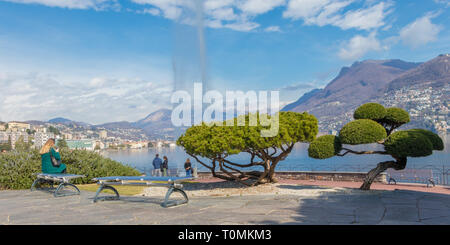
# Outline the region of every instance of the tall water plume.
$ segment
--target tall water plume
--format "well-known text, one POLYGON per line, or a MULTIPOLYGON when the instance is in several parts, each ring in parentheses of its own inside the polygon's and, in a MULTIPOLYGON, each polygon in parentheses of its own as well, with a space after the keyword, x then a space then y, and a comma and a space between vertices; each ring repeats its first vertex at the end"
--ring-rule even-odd
POLYGON ((181 1, 178 3, 182 3, 182 10, 178 19, 174 27, 174 52, 172 61, 174 80, 174 91, 181 90, 192 91, 194 82, 201 82, 203 85, 203 90, 205 91, 210 88, 208 80, 208 70, 206 46, 204 27, 204 0, 193 0, 181 1))

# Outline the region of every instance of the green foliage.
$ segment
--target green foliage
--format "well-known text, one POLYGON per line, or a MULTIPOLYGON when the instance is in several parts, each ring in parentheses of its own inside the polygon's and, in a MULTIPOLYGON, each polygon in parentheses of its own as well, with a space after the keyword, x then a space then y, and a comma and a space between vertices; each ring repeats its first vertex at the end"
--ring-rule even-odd
POLYGON ((386 109, 381 105, 377 103, 366 103, 357 108, 354 113, 354 119, 366 119, 377 120, 382 119, 385 117, 386 113, 386 109))
POLYGON ((393 156, 398 157, 422 157, 427 156, 432 154, 433 148, 433 143, 429 139, 426 134, 420 131, 408 130, 399 131, 392 134, 387 138, 384 144, 386 151, 393 156))
POLYGON ((308 155, 313 158, 320 159, 324 159, 332 157, 338 154, 342 149, 342 144, 340 138, 336 136, 332 135, 325 135, 317 138, 317 139, 310 143, 308 150, 308 155))
POLYGON ((386 130, 381 125, 376 122, 372 120, 366 119, 360 119, 348 123, 340 130, 339 136, 343 144, 357 145, 358 144, 366 144, 375 143, 382 140, 386 138, 387 136, 386 130))
POLYGON ((60 135, 60 131, 55 127, 51 126, 48 128, 48 131, 55 134, 56 135, 60 135))
POLYGON ((386 110, 386 114, 383 120, 385 122, 389 124, 404 124, 410 122, 410 117, 408 112, 400 108, 394 108, 396 107, 392 108, 387 108, 386 110))
POLYGON ((428 130, 422 129, 410 129, 409 132, 415 132, 423 134, 424 136, 428 138, 428 140, 432 143, 433 147, 433 150, 437 150, 442 151, 444 148, 444 144, 442 139, 436 134, 428 130))
POLYGON ((65 139, 59 139, 57 142, 57 147, 61 149, 64 148, 68 148, 68 147, 67 143, 65 139))
POLYGON ((10 151, 11 149, 11 145, 8 143, 4 143, 0 144, 0 152, 5 151, 10 151))
MULTIPOLYGON (((223 122, 223 126, 216 126, 218 125, 209 126, 204 123, 200 125, 192 126, 177 140, 177 144, 184 147, 187 153, 209 158, 213 158, 220 154, 233 155, 249 149, 253 150, 266 149, 272 147, 279 147, 283 144, 301 142, 309 142, 313 140, 318 132, 318 125, 317 120, 314 116, 307 113, 285 112, 279 112, 279 124, 278 133, 273 137, 261 137, 262 130, 267 130, 270 126, 263 126, 261 115, 257 114, 252 114, 238 117, 246 121, 246 126, 237 126, 238 118, 233 119, 235 126, 225 126, 227 122, 223 122), (257 116, 257 124, 254 126, 249 126, 250 116, 257 116)), ((269 120, 273 118, 268 117, 269 120)))
MULTIPOLYGON (((61 152, 62 162, 66 164, 68 173, 85 175, 85 178, 77 179, 72 183, 81 184, 92 183, 91 179, 96 177, 109 176, 129 176, 140 175, 141 173, 133 168, 128 166, 125 166, 120 163, 104 157, 96 153, 83 150, 62 150, 61 152)), ((0 189, 26 189, 30 187, 36 177, 32 174, 41 172, 41 158, 37 150, 35 150, 26 152, 14 151, 7 153, 0 154, 0 189)))
POLYGON ((30 142, 26 142, 24 141, 24 137, 22 136, 20 136, 18 140, 15 143, 15 150, 20 151, 29 151, 31 147, 31 143, 30 142))

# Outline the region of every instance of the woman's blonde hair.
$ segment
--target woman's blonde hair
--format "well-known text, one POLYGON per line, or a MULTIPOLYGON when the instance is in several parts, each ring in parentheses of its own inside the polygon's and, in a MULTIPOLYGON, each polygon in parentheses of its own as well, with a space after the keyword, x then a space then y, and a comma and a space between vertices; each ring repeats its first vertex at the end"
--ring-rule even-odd
POLYGON ((48 153, 53 146, 55 146, 55 140, 51 138, 47 140, 47 141, 41 149, 39 153, 42 154, 48 153))

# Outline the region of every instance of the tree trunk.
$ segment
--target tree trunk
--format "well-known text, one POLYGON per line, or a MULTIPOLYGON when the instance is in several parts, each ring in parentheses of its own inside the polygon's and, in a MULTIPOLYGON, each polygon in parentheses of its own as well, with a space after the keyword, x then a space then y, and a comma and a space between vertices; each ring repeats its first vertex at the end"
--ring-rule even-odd
POLYGON ((279 163, 277 162, 272 162, 272 165, 270 167, 269 173, 267 177, 269 183, 276 183, 279 181, 274 177, 276 165, 279 163))
POLYGON ((369 190, 371 185, 378 175, 383 172, 389 168, 393 168, 397 170, 405 169, 406 165, 406 158, 400 158, 396 160, 398 161, 391 161, 381 162, 377 164, 377 167, 369 171, 365 178, 363 183, 360 188, 362 190, 369 190))

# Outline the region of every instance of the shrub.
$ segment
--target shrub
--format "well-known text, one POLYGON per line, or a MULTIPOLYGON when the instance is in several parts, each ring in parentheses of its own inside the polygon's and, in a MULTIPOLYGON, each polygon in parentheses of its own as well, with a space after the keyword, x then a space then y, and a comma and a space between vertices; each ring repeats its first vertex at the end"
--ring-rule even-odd
MULTIPOLYGON (((74 180, 73 183, 80 184, 92 183, 91 179, 96 177, 109 176, 127 176, 140 175, 141 173, 132 167, 126 166, 118 162, 102 156, 96 153, 83 150, 62 150, 61 154, 62 162, 66 164, 68 173, 85 175, 86 177, 74 180)), ((38 173, 41 172, 41 158, 37 150, 24 152, 13 151, 8 153, 0 154, 0 189, 23 189, 30 188, 35 178, 34 173, 38 173)))
POLYGON ((385 118, 383 119, 386 123, 393 124, 404 124, 410 122, 410 118, 409 113, 404 110, 400 108, 394 108, 396 107, 392 108, 387 108, 385 118))
POLYGON ((438 150, 440 151, 444 149, 444 144, 441 138, 436 134, 428 130, 422 129, 411 129, 406 131, 412 132, 416 132, 422 134, 426 137, 427 137, 430 142, 431 142, 433 146, 433 150, 438 150))
POLYGON ((342 149, 342 144, 339 137, 331 135, 325 135, 317 138, 317 139, 310 143, 310 145, 308 149, 308 155, 313 158, 320 159, 324 159, 332 157, 339 153, 342 149))
POLYGON ((340 131, 339 136, 343 144, 350 144, 350 145, 375 143, 382 140, 386 138, 387 134, 385 129, 381 125, 376 122, 372 120, 366 119, 360 119, 358 120, 352 121, 346 124, 340 131))
POLYGON ((406 130, 404 131, 399 131, 394 133, 389 136, 384 144, 386 151, 390 154, 397 157, 422 157, 427 156, 432 154, 433 149, 433 145, 432 143, 425 134, 419 131, 414 131, 406 130))
POLYGON ((382 119, 385 117, 386 113, 386 109, 381 105, 377 103, 366 103, 357 108, 354 113, 354 119, 366 119, 377 120, 382 119))
MULTIPOLYGON (((268 116, 272 121, 274 116, 279 116, 278 132, 270 137, 265 137, 261 136, 263 130, 267 130, 270 126, 263 126, 262 116, 267 116, 263 114, 252 114, 242 115, 237 118, 230 119, 234 126, 209 126, 204 124, 193 126, 187 129, 185 133, 178 138, 177 144, 183 147, 187 154, 193 157, 201 164, 210 170, 213 176, 227 180, 239 181, 241 183, 247 185, 253 185, 270 182, 274 182, 274 175, 277 164, 285 159, 297 142, 309 142, 313 141, 318 132, 318 121, 314 116, 307 113, 285 112, 281 112, 272 116, 268 116), (243 152, 250 154, 249 162, 241 163, 230 162, 229 156, 240 153, 243 152), (264 168, 264 172, 253 171, 244 173, 244 168, 257 167, 264 168), (254 116, 257 116, 256 125, 252 126, 249 125, 249 119, 254 116), (237 126, 236 121, 241 118, 245 123, 245 126, 237 126), (220 169, 222 173, 216 173, 216 166, 220 169), (201 160, 197 157, 203 157, 208 160, 201 160), (252 184, 247 183, 256 179, 252 184)), ((275 124, 271 126, 275 128, 275 124)))

